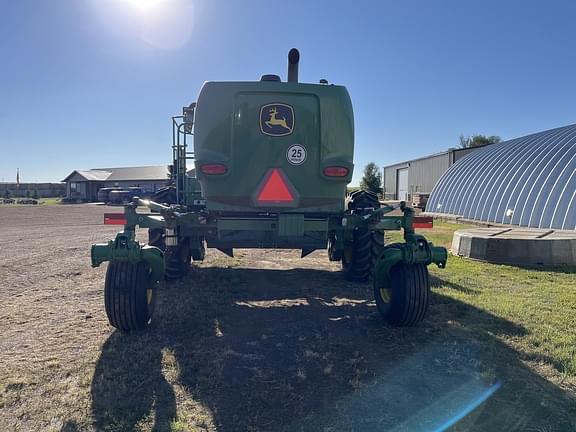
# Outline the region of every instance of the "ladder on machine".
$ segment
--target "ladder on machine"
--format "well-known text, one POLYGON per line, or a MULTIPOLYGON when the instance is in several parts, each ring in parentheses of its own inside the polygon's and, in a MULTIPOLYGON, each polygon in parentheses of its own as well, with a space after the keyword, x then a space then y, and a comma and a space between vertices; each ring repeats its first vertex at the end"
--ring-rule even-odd
POLYGON ((194 151, 188 151, 187 136, 189 135, 193 136, 193 126, 196 103, 194 102, 187 107, 183 107, 183 115, 172 116, 172 139, 173 165, 171 177, 175 184, 176 190, 176 195, 178 204, 182 204, 187 193, 187 183, 186 179, 187 173, 187 160, 194 160, 194 151))

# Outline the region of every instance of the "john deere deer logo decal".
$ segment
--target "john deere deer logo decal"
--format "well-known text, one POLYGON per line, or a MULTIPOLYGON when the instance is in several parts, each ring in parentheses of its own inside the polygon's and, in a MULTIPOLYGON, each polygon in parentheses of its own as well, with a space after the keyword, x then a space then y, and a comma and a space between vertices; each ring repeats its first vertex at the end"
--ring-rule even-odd
POLYGON ((267 135, 274 136, 285 136, 291 134, 294 128, 294 113, 293 108, 289 105, 276 103, 274 104, 268 104, 261 107, 260 112, 260 124, 261 132, 267 135))

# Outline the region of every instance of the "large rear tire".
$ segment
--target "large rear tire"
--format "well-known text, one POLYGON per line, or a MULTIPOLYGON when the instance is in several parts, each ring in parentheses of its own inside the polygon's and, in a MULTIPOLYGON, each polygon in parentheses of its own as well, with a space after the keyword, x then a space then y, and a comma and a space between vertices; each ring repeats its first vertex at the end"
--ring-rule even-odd
POLYGON ((391 324, 399 326, 410 326, 418 324, 424 319, 427 312, 431 293, 428 270, 426 266, 422 264, 408 264, 400 263, 391 268, 391 287, 384 287, 375 280, 374 287, 374 294, 378 310, 382 317, 391 324))
POLYGON ((190 269, 191 265, 192 255, 188 242, 182 242, 175 251, 167 252, 165 262, 165 279, 171 281, 179 279, 186 275, 190 269))
POLYGON ((167 250, 166 249, 165 238, 165 228, 150 228, 148 231, 148 243, 149 245, 157 247, 163 251, 167 250))
MULTIPOLYGON (((370 231, 362 228, 354 230, 352 242, 345 244, 341 262, 344 275, 348 280, 359 281, 366 281, 370 279, 374 266, 378 257, 384 246, 384 235, 383 231, 370 231)), ((367 191, 359 190, 351 193, 346 200, 346 205, 349 211, 359 214, 365 214, 380 207, 377 195, 367 191)))
POLYGON ((148 279, 150 272, 150 267, 146 262, 142 261, 136 264, 125 262, 112 262, 108 264, 105 283, 105 307, 107 316, 111 325, 124 332, 144 329, 151 322, 156 300, 156 289, 149 285, 148 279))
POLYGON ((372 261, 371 256, 371 235, 369 231, 364 229, 356 229, 353 234, 353 239, 352 243, 345 244, 341 263, 343 272, 346 279, 354 281, 365 281, 369 278, 372 261))
POLYGON ((203 238, 199 238, 191 240, 190 244, 191 256, 193 261, 203 261, 205 258, 206 250, 205 246, 205 242, 203 238))

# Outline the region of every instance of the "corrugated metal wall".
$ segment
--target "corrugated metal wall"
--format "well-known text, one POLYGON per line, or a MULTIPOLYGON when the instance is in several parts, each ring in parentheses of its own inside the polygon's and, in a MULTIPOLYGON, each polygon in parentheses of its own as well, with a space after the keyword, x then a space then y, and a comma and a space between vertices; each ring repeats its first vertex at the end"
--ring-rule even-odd
POLYGON ((36 191, 38 197, 42 198, 47 197, 56 197, 65 195, 66 191, 66 183, 20 183, 19 187, 17 187, 16 183, 0 183, 0 198, 4 197, 8 190, 10 198, 11 197, 19 196, 17 197, 33 196, 36 191))
POLYGON ((446 171, 450 165, 450 154, 447 153, 442 154, 423 159, 416 160, 410 163, 409 176, 409 189, 410 197, 415 193, 420 193, 429 194, 438 180, 446 171))
POLYGON ((483 147, 487 147, 485 146, 480 146, 476 147, 464 148, 460 149, 452 150, 451 163, 452 164, 458 161, 470 153, 478 150, 483 147))
POLYGON ((446 152, 426 157, 400 163, 384 167, 383 174, 384 199, 388 199, 392 200, 397 199, 397 170, 409 167, 409 193, 411 198, 414 193, 430 194, 436 183, 440 178, 448 169, 452 165, 469 154, 491 145, 486 145, 469 148, 463 148, 453 149, 446 152))
POLYGON ((383 180, 384 184, 384 199, 397 199, 397 170, 409 167, 408 186, 410 197, 415 193, 430 193, 438 180, 450 166, 450 153, 442 153, 442 154, 389 166, 384 168, 383 180))
POLYGON ((438 182, 428 202, 428 211, 437 213, 455 215, 477 220, 528 227, 562 229, 571 230, 576 229, 576 124, 530 135, 480 149, 451 167, 438 182))

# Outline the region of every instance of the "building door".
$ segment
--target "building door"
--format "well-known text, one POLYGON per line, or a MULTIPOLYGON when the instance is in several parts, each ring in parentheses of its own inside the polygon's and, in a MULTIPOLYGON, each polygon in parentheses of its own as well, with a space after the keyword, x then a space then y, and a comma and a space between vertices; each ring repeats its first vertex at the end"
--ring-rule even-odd
POLYGON ((399 200, 408 200, 408 168, 397 169, 397 183, 396 198, 399 200))

